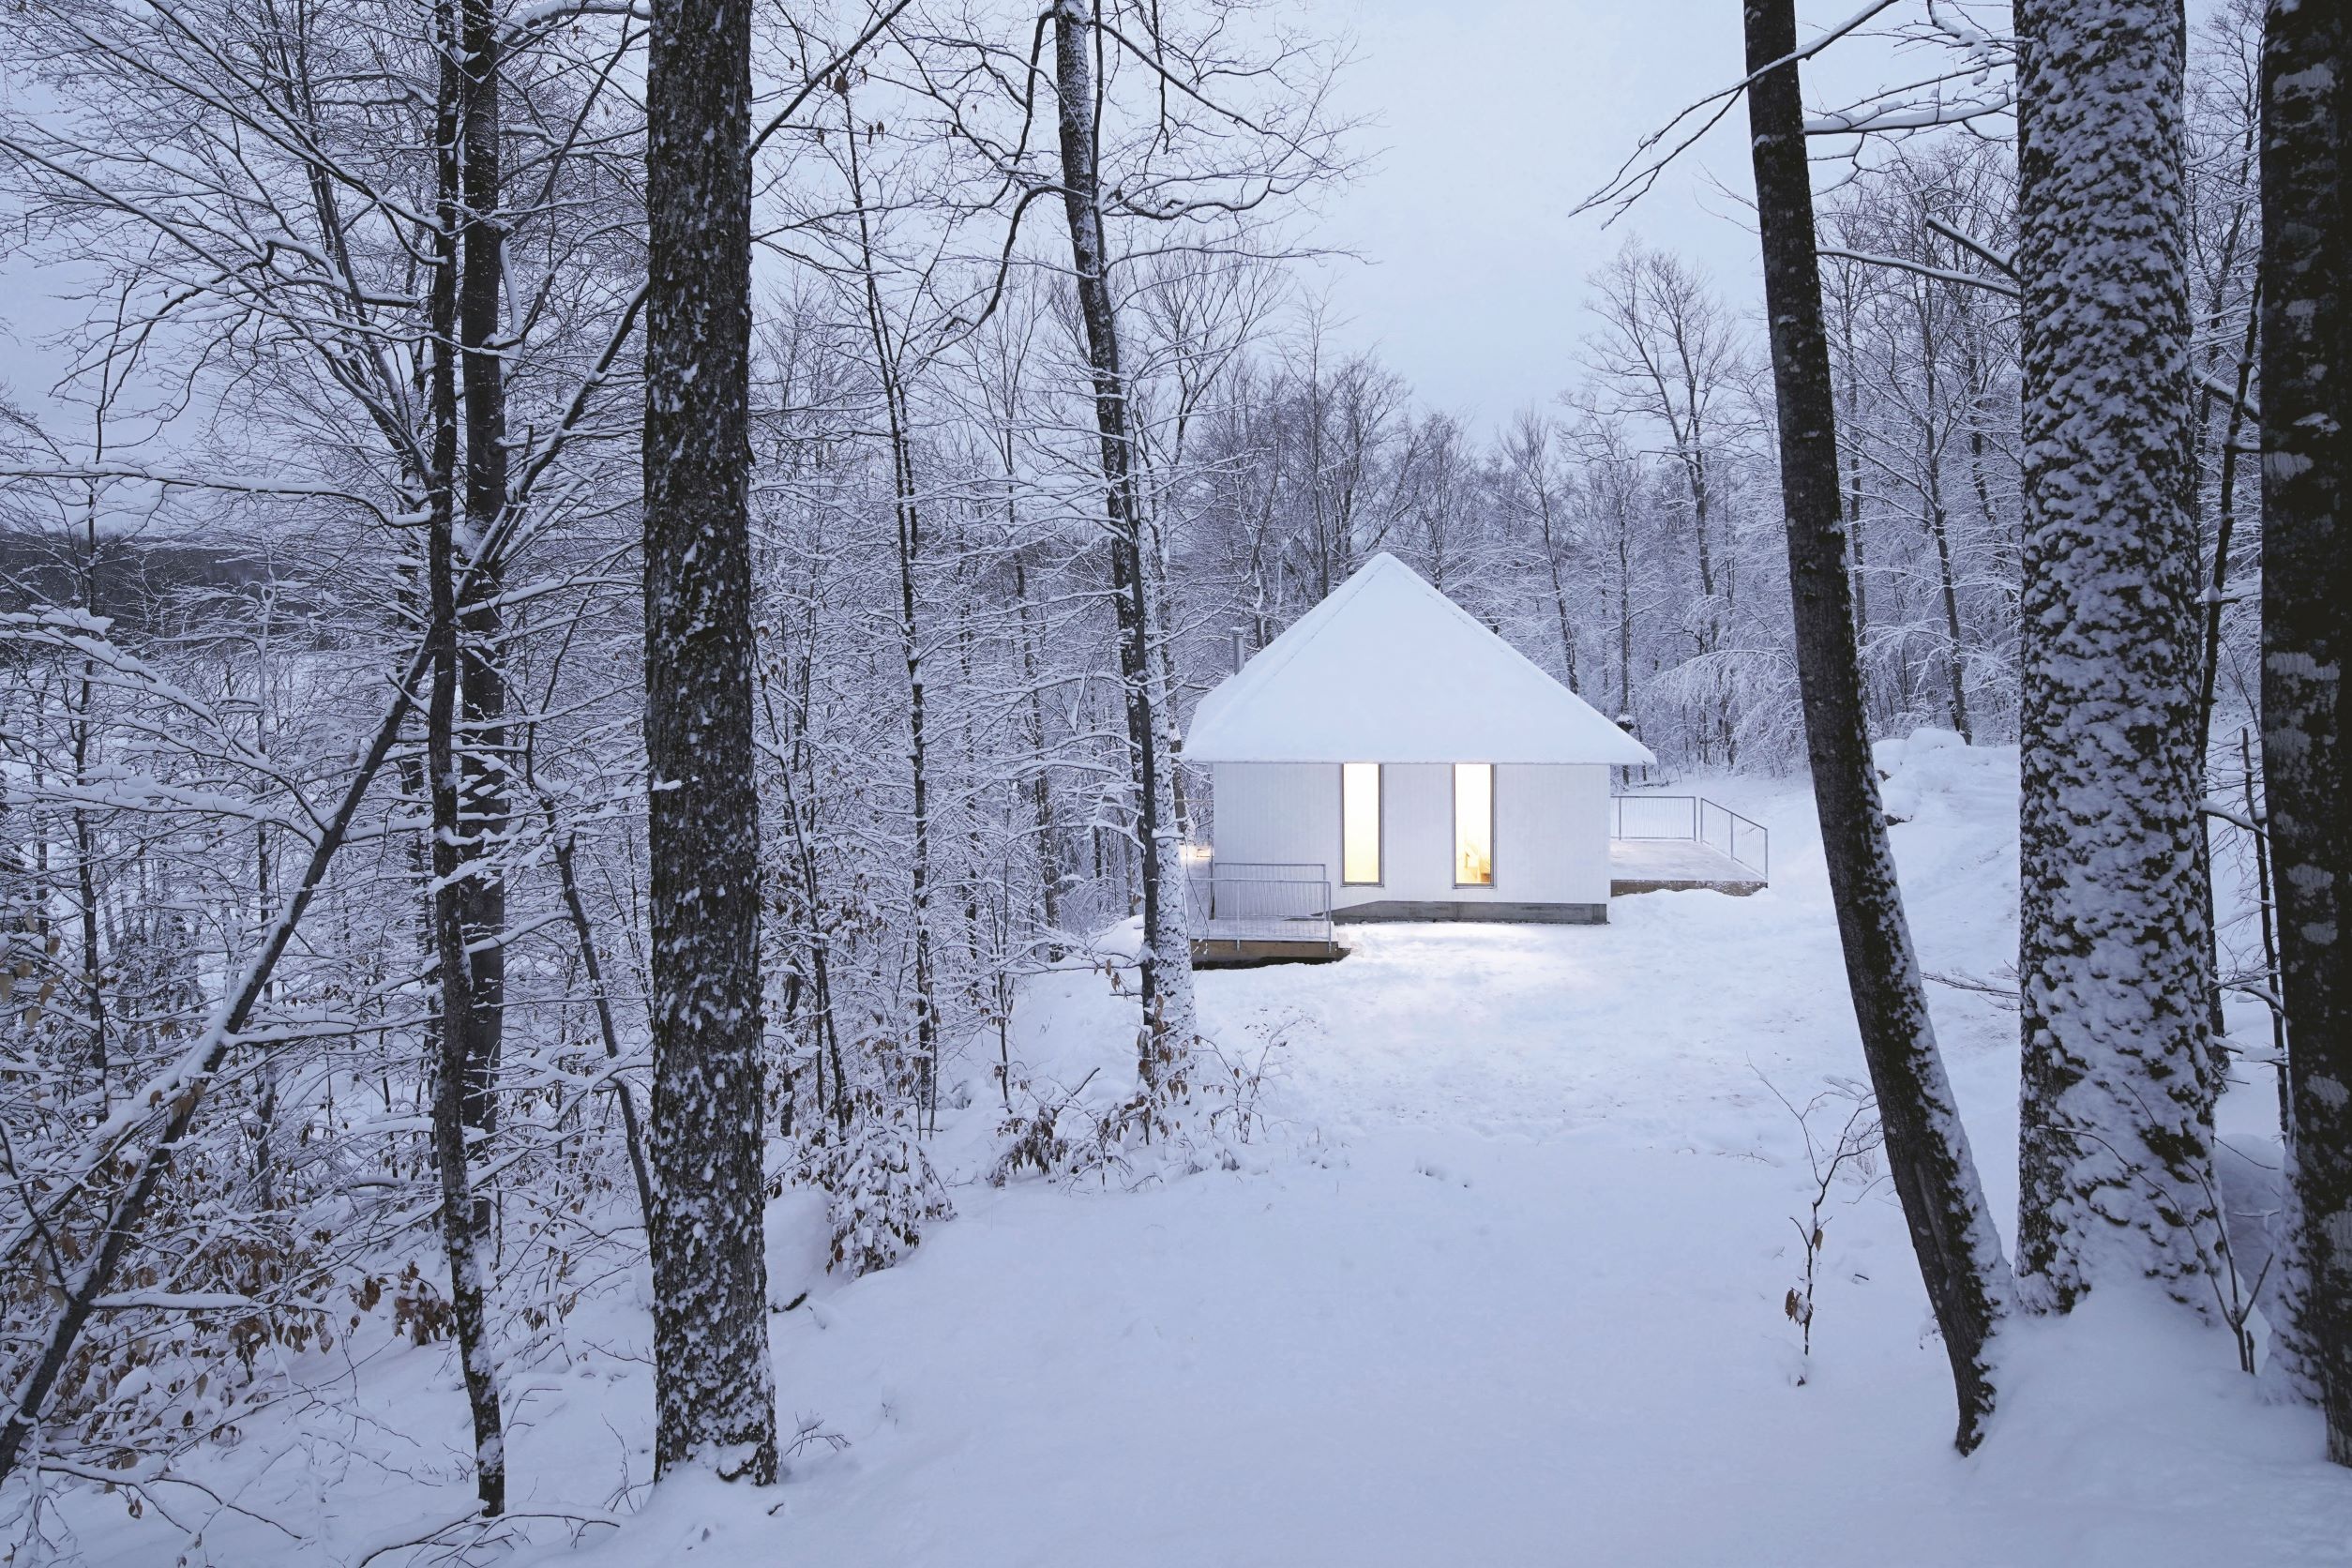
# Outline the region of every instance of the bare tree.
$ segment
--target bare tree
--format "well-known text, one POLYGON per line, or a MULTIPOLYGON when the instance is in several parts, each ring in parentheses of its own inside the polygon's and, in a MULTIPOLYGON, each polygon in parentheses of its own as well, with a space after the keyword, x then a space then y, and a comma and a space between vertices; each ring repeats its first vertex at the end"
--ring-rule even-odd
MULTIPOLYGON (((1722 472, 1727 420, 1721 406, 1740 371, 1741 343, 1727 314, 1699 275, 1673 255, 1630 245, 1591 279, 1605 329, 1591 344, 1591 365, 1616 413, 1643 420, 1658 432, 1681 485, 1694 567, 1695 604, 1686 626, 1692 655, 1704 669, 1717 655, 1735 607, 1736 570, 1725 548, 1722 472)), ((1728 692, 1711 679, 1707 705, 1713 710, 1701 731, 1700 757, 1736 761, 1736 732, 1730 721, 1728 692)))
POLYGON ((1571 691, 1580 690, 1576 654, 1577 636, 1569 605, 1568 580, 1575 575, 1565 488, 1556 459, 1554 424, 1530 411, 1523 411, 1504 437, 1504 458, 1519 501, 1532 521, 1550 592, 1565 682, 1571 691))
POLYGON ((1147 548, 1129 385, 1122 362, 1119 323, 1108 274, 1093 54, 1103 36, 1078 0, 1058 0, 1051 13, 1062 180, 1076 284, 1092 372, 1105 505, 1110 535, 1122 677, 1134 763, 1142 866, 1143 937, 1141 985, 1144 1022, 1138 1066, 1144 1093, 1154 1108, 1180 1093, 1197 1033, 1171 755, 1163 716, 1168 698, 1154 655, 1158 599, 1151 575, 1155 554, 1147 548))

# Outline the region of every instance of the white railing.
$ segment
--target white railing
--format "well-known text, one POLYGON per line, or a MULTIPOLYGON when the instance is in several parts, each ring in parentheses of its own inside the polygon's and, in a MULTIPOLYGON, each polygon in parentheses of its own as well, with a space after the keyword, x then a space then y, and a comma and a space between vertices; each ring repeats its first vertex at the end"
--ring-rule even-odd
POLYGON ((1761 877, 1769 876, 1769 833, 1762 825, 1703 796, 1642 794, 1612 796, 1612 837, 1632 840, 1676 840, 1696 842, 1713 849, 1761 877))
POLYGON ((1325 867, 1316 863, 1237 863, 1200 858, 1187 865, 1187 909, 1192 935, 1199 940, 1221 942, 1270 941, 1329 943, 1333 939, 1331 885, 1325 867))

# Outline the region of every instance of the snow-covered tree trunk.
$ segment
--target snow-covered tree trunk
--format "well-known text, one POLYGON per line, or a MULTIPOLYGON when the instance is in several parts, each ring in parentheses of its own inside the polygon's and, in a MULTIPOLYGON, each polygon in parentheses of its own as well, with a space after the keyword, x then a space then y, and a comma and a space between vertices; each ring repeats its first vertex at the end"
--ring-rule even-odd
POLYGON ((470 869, 456 890, 467 939, 470 1039, 464 1098, 468 1124, 489 1132, 496 1127, 495 1078, 502 1054, 505 985, 506 890, 501 853, 509 818, 505 718, 507 705, 502 641, 501 564, 490 550, 508 495, 503 325, 505 286, 499 23, 490 0, 461 0, 459 36, 461 203, 457 309, 465 450, 461 548, 469 571, 466 602, 459 607, 462 740, 459 755, 462 779, 460 855, 470 869))
POLYGON ((460 245, 461 189, 460 128, 466 90, 460 74, 454 10, 445 1, 437 10, 440 78, 436 122, 437 203, 428 321, 432 347, 428 381, 430 482, 427 572, 431 636, 426 770, 431 825, 431 926, 439 1005, 436 1059, 430 1063, 432 1158, 441 1192, 441 1228, 450 1279, 451 1315, 473 1430, 477 1495, 486 1515, 504 1510, 505 1469, 497 1370, 488 1318, 487 1205, 476 1202, 469 1169, 469 1130, 485 1127, 484 1043, 470 912, 469 862, 473 857, 462 816, 462 766, 458 741, 461 652, 457 606, 457 496, 460 433, 458 338, 462 309, 460 245))
POLYGON ((1092 369, 1105 501, 1111 539, 1121 667, 1138 798, 1144 927, 1140 974, 1144 1024, 1138 1068, 1147 1097, 1160 1103, 1179 1093, 1197 1033, 1173 772, 1160 711, 1168 699, 1154 651, 1156 596, 1150 580, 1156 558, 1146 542, 1127 382, 1122 366, 1115 304, 1109 284, 1098 176, 1094 87, 1089 48, 1097 34, 1079 0, 1060 0, 1053 9, 1060 155, 1075 279, 1092 369))
POLYGON ((1973 1449, 1995 1398, 1988 1343, 2008 1302, 2010 1277, 1936 1042, 1898 885, 1862 709, 1843 514, 1835 416, 1801 102, 1793 0, 1747 0, 1745 21, 1750 88, 1752 143, 1772 354, 1797 654, 1809 757, 1849 984, 1884 1132, 1888 1161, 1953 1372, 1959 1409, 1957 1447, 1973 1449))
POLYGON ((2300 1346, 2320 1388, 2330 1459, 2352 1466, 2352 1023, 2344 924, 2352 916, 2352 792, 2346 792, 2343 666, 2352 644, 2352 543, 2343 524, 2352 414, 2344 293, 2348 269, 2341 231, 2345 195, 2346 94, 2352 91, 2352 23, 2334 0, 2271 0, 2263 48, 2261 381, 2264 519, 2262 716, 2269 841, 2279 910, 2278 948, 2287 1019, 2292 1173, 2302 1216, 2300 1346))
POLYGON ((647 87, 648 293, 643 478, 651 946, 649 1007, 654 1054, 650 1149, 658 1214, 652 1232, 657 1470, 704 1463, 724 1477, 773 1482, 777 1455, 765 1295, 758 799, 755 792, 749 540, 750 0, 656 0, 651 30, 647 87))
POLYGON ((2181 142, 2185 28, 2179 0, 2032 0, 2020 4, 2020 246, 2025 522, 2022 632, 2021 979, 2023 1081, 2018 1262, 2039 1306, 2065 1311, 2097 1282, 2149 1279, 2198 1312, 2210 1302, 2212 1201, 2206 919, 2196 845, 2201 829, 2195 690, 2198 539, 2190 504, 2190 345, 2181 142))

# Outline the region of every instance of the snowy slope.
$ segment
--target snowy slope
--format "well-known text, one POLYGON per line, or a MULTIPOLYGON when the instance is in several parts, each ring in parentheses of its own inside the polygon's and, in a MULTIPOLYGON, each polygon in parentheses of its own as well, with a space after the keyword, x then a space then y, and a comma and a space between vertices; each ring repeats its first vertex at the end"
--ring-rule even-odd
MULTIPOLYGON (((1607 927, 1371 927, 1341 964, 1203 973, 1202 1017, 1229 1055, 1266 1060, 1265 1127, 1229 1168, 1078 1190, 1039 1182, 958 1187, 958 1213, 898 1268, 849 1284, 822 1275, 812 1204, 793 1196, 772 1210, 772 1293, 775 1356, 784 1414, 811 1427, 786 1484, 766 1494, 686 1484, 643 1509, 651 1400, 640 1283, 576 1314, 572 1364, 539 1371, 515 1435, 516 1507, 626 1514, 620 1529, 534 1524, 521 1560, 727 1567, 784 1560, 965 1568, 1353 1564, 2339 1564, 2352 1537, 2352 1478, 2322 1463, 2316 1417, 2260 1404, 2224 1338, 2135 1320, 2096 1298, 2072 1328, 2014 1336, 2002 1410, 1979 1457, 1954 1458, 1947 1374, 1890 1194, 1847 1184, 1832 1198, 1813 1358, 1804 1381, 1782 1296, 1798 1275, 1806 1177, 1797 1126, 1757 1075, 1795 1100, 1861 1070, 1807 796, 1789 783, 1712 778, 1699 786, 1772 828, 1775 886, 1748 900, 1692 892, 1620 899, 1607 927), (611 1495, 624 1462, 638 1490, 611 1495)), ((2014 947, 2014 755, 1923 737, 1886 749, 1895 841, 1926 963, 1945 1047, 1996 1204, 2014 1201, 2014 1017, 1968 982, 2000 982, 2014 947)), ((293 1553, 267 1533, 225 1520, 207 1546, 219 1563, 342 1560, 462 1507, 461 1405, 439 1348, 392 1355, 366 1386, 407 1386, 377 1410, 381 1430, 347 1430, 246 1481, 249 1502, 320 1510, 333 1556, 293 1553)), ((1024 1074, 1121 1087, 1134 1017, 1100 972, 1074 966, 1030 986, 1012 1044, 1024 1074)), ((94 1562, 145 1564, 163 1538, 88 1500, 74 1515, 94 1562)), ((942 1153, 976 1166, 997 1117, 978 1100, 942 1136, 942 1153)), ((966 1063, 977 1086, 993 1042, 966 1063)))

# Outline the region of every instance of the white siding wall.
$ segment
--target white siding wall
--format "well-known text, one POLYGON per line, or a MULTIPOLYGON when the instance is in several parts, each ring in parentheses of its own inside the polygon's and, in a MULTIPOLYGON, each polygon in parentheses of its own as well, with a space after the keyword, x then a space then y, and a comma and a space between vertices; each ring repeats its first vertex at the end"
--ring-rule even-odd
POLYGON ((1338 878, 1340 828, 1338 763, 1219 763, 1212 766, 1214 853, 1217 859, 1229 862, 1320 862, 1334 885, 1338 878))
MULTIPOLYGON (((1364 897, 1348 901, 1373 901, 1379 899, 1474 901, 1494 897, 1493 889, 1454 889, 1452 876, 1453 837, 1451 766, 1444 764, 1390 764, 1383 767, 1383 791, 1387 800, 1388 853, 1384 856, 1382 888, 1350 890, 1364 897)), ((1498 875, 1504 852, 1500 842, 1497 847, 1498 875)))
POLYGON ((1495 885, 1455 888, 1453 882, 1453 772, 1447 764, 1388 764, 1382 769, 1383 881, 1379 886, 1340 886, 1340 784, 1338 764, 1218 763, 1212 768, 1215 857, 1227 862, 1307 862, 1324 865, 1339 906, 1387 900, 1606 904, 1608 898, 1608 769, 1601 765, 1498 765, 1495 774, 1495 885))
POLYGON ((1496 897, 1515 900, 1606 905, 1609 897, 1608 832, 1608 768, 1605 765, 1503 765, 1497 769, 1496 897), (1511 858, 1513 845, 1519 845, 1528 863, 1523 872, 1515 872, 1511 858))

